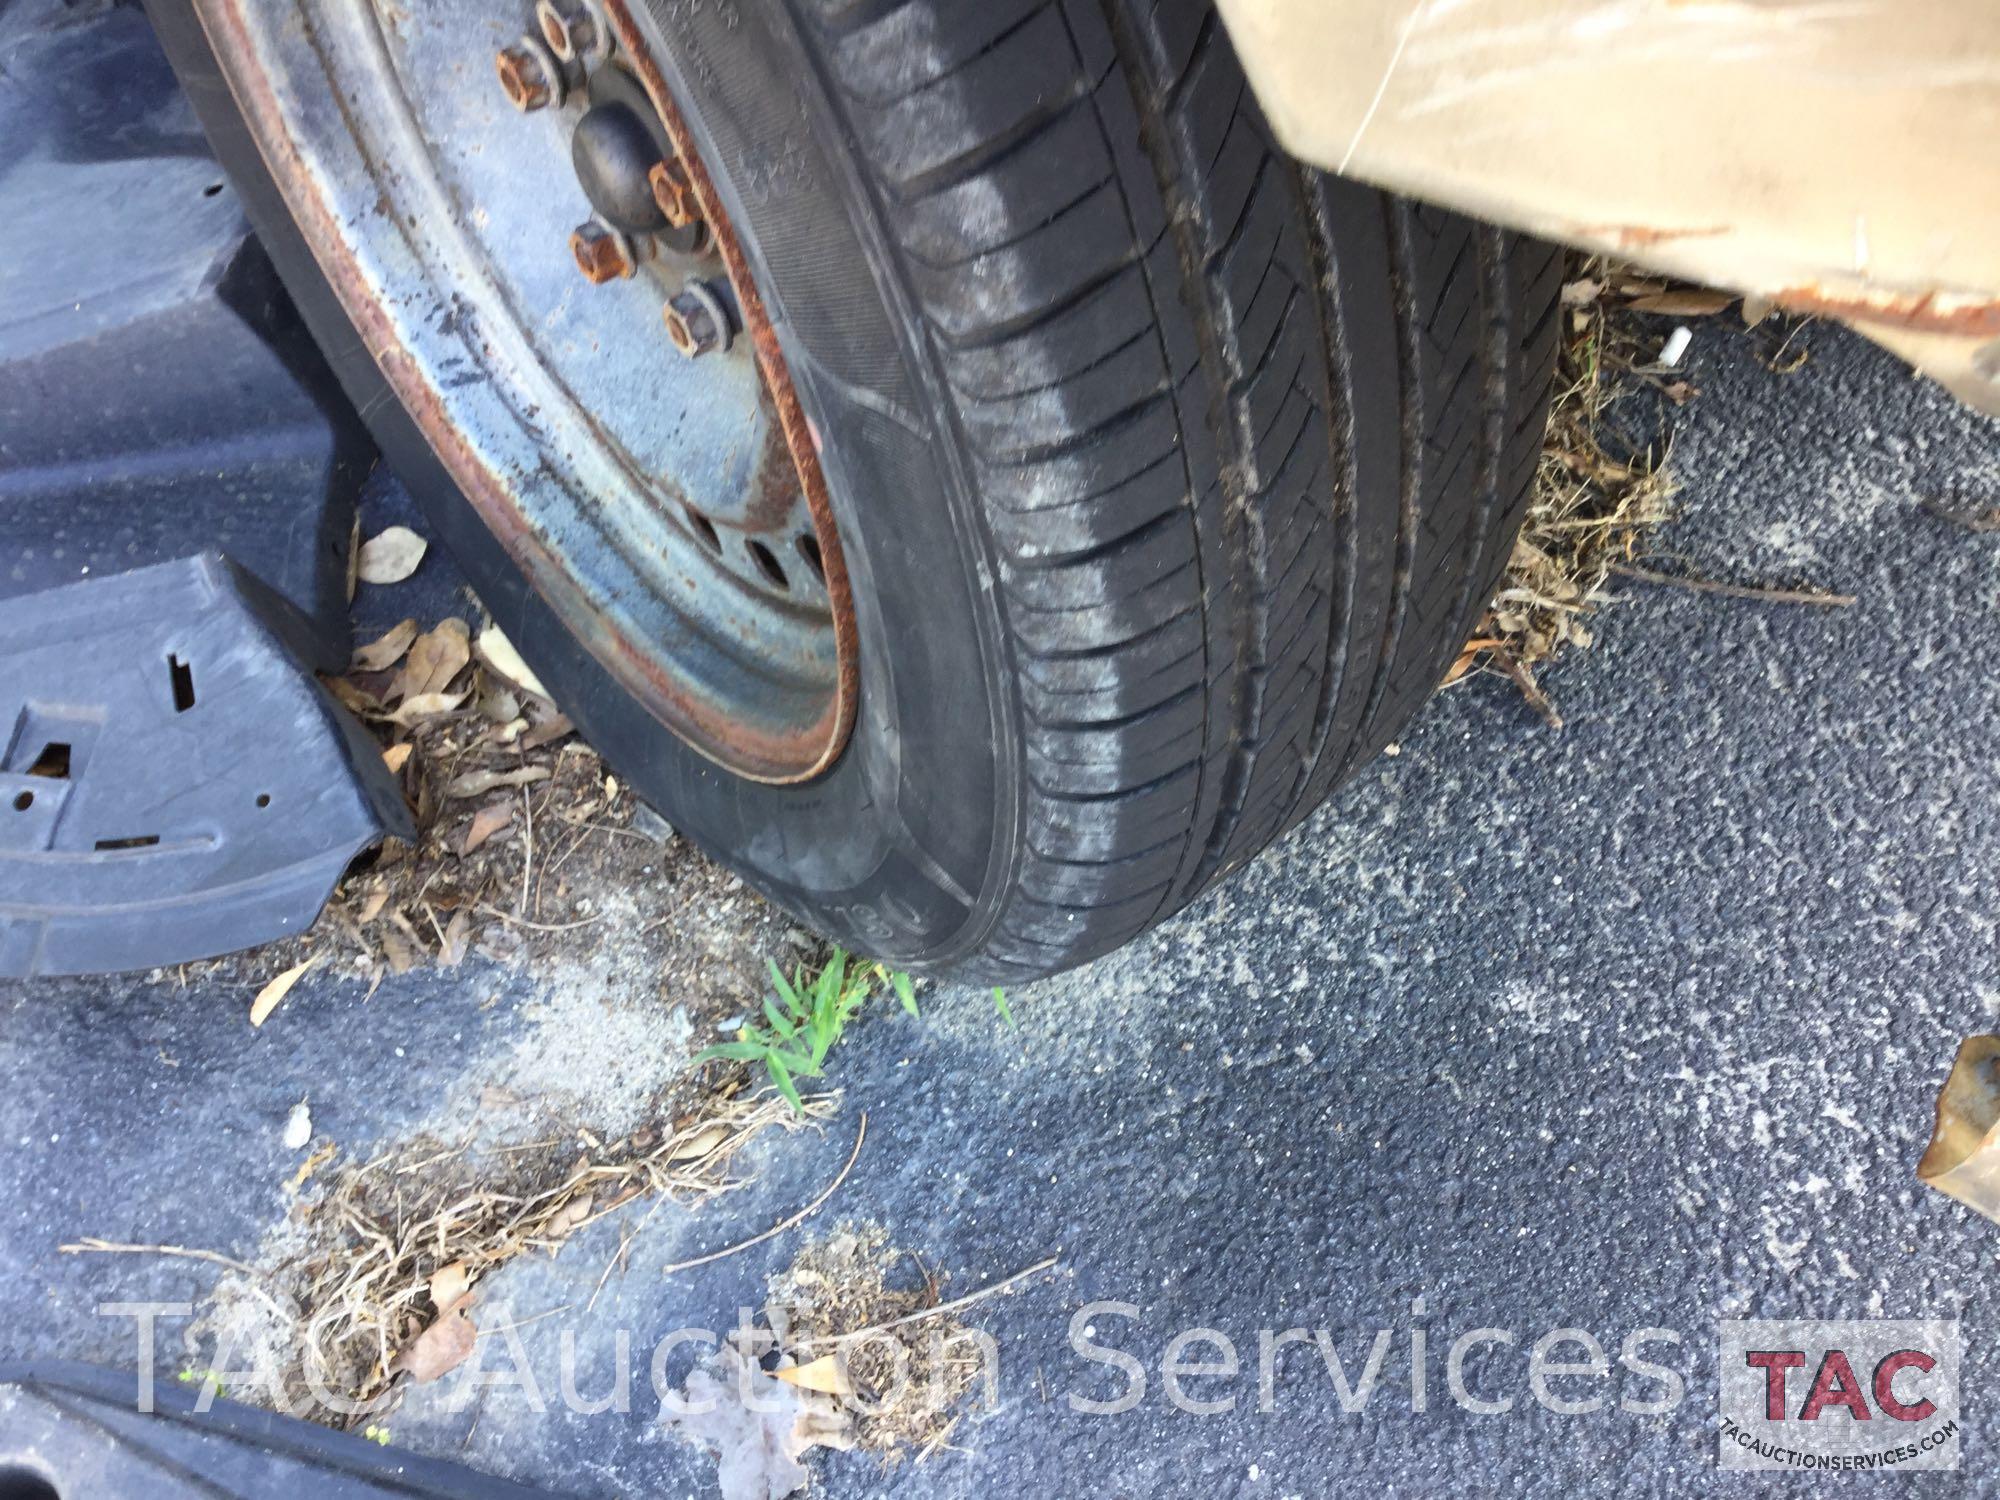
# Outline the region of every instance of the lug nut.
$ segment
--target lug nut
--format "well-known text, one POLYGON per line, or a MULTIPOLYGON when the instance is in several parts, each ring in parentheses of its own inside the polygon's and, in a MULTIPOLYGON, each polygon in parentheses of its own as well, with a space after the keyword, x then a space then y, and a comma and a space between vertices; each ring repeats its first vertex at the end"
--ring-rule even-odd
POLYGON ((671 227, 684 228, 701 221, 701 210, 685 167, 677 158, 657 162, 650 170, 648 178, 655 202, 671 227))
POLYGON ((566 96, 567 86, 561 66, 540 39, 531 35, 524 35, 516 44, 501 51, 496 58, 496 68, 503 89, 515 107, 525 113, 553 104, 560 105, 566 96))
POLYGON ((729 285, 690 280, 682 291, 667 302, 663 309, 663 318, 670 341, 684 355, 691 358, 730 348, 737 330, 733 290, 729 285))
POLYGON ((535 12, 537 23, 550 50, 562 61, 601 60, 610 53, 611 35, 595 8, 585 0, 539 0, 535 12))
POLYGON ((578 227, 570 236, 570 248, 580 271, 595 286, 617 278, 629 278, 635 273, 636 265, 631 243, 624 234, 597 221, 592 221, 578 227))

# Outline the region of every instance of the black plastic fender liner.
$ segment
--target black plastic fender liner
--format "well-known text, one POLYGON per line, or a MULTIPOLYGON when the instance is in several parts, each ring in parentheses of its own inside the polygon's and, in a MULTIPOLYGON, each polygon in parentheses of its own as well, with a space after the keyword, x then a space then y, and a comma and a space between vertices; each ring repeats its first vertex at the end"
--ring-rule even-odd
POLYGON ((17 977, 142 969, 217 955, 294 934, 308 926, 350 860, 386 833, 413 835, 408 810, 372 739, 316 681, 307 666, 310 627, 291 605, 225 558, 207 554, 0 602, 0 976, 17 977))
POLYGON ((344 668, 349 645, 347 560, 356 496, 376 452, 282 288, 143 15, 126 6, 17 0, 0 8, 0 386, 0 599, 214 549, 290 599, 315 626, 315 665, 344 668))
POLYGON ((220 1398, 198 1413, 196 1396, 173 1386, 154 1387, 151 1413, 140 1410, 140 1383, 130 1374, 64 1361, 39 1361, 0 1369, 0 1496, 88 1497, 92 1500, 214 1500, 220 1496, 252 1500, 368 1500, 427 1497, 443 1500, 541 1500, 552 1493, 485 1476, 460 1466, 397 1451, 358 1437, 220 1398))

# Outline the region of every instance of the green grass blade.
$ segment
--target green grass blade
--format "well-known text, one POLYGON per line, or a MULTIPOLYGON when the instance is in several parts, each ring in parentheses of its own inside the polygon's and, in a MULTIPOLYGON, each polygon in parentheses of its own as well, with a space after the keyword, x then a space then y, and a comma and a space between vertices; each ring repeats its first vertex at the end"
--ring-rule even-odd
POLYGON ((794 1048, 775 1048, 768 1049, 768 1057, 774 1057, 785 1066, 788 1071, 796 1076, 809 1077, 821 1077, 821 1070, 810 1057, 794 1048))
POLYGON ((779 995, 783 998, 792 1014, 797 1015, 803 1012, 805 1008, 796 990, 775 961, 767 958, 767 966, 774 985, 779 995))
POLYGON ((815 1023, 807 1030, 812 1066, 816 1072, 823 1065, 825 1058, 840 1035, 840 1026, 836 1023, 815 1017, 815 1023))
POLYGON ((791 1073, 775 1052, 765 1058, 767 1070, 773 1082, 780 1092, 798 1113, 803 1114, 803 1103, 791 1073))
POLYGON ((1003 989, 995 986, 992 992, 996 1011, 1009 1028, 1018 1031, 1018 1027, 1012 1015, 1003 989))
POLYGON ((904 1010, 912 1017, 918 1017, 920 1013, 914 992, 913 982, 908 974, 900 971, 892 971, 889 976, 892 987, 904 1010))

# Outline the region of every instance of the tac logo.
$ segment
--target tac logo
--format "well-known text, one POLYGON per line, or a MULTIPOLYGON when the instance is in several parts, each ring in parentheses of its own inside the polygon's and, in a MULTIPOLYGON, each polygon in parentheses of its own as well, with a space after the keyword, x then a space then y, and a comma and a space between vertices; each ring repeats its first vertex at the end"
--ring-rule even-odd
POLYGON ((1786 1470, 1955 1470, 1959 1465, 1959 1342, 1957 1321, 1837 1320, 1751 1321, 1721 1322, 1719 1462, 1723 1469, 1786 1470))

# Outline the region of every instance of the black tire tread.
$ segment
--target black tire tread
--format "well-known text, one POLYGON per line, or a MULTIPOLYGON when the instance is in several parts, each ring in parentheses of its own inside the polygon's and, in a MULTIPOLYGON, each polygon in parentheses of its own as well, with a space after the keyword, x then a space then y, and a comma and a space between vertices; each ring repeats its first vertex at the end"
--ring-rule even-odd
POLYGON ((1205 0, 1015 0, 971 7, 944 0, 795 0, 804 36, 849 127, 956 419, 982 503, 1015 663, 1027 782, 1017 885, 977 957, 958 968, 1004 983, 1108 951, 1187 902, 1295 823, 1401 730, 1439 680, 1493 589, 1529 497, 1553 361, 1560 262, 1552 249, 1300 167, 1273 141, 1215 14, 1205 0))

